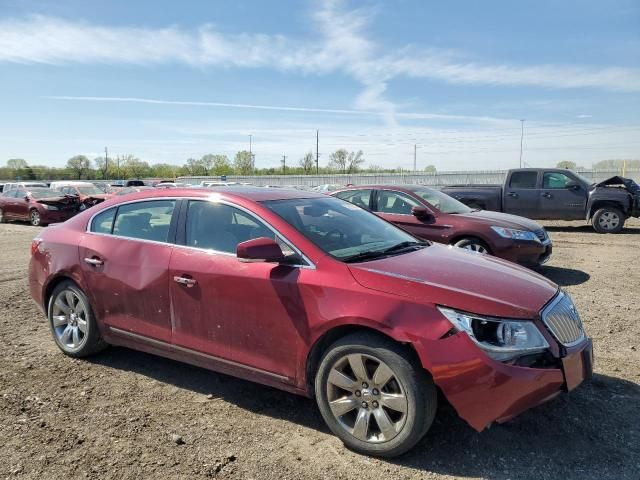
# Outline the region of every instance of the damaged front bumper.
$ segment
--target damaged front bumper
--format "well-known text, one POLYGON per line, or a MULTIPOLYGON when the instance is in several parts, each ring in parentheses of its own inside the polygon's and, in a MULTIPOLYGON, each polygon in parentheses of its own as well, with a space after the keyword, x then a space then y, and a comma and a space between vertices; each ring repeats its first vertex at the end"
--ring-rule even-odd
POLYGON ((592 339, 587 338, 567 351, 553 356, 553 362, 543 368, 519 366, 500 362, 492 359, 476 346, 466 333, 461 332, 438 340, 428 341, 416 346, 424 366, 431 372, 434 381, 460 416, 479 432, 494 422, 504 422, 526 410, 549 400, 561 393, 572 390, 592 376, 593 366, 592 339))

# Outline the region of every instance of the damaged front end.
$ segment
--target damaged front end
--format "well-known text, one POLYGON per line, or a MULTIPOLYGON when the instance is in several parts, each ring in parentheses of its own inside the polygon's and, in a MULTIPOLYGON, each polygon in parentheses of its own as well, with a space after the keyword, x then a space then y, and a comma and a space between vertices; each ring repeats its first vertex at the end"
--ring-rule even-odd
POLYGON ((592 201, 602 196, 606 199, 607 195, 613 191, 621 194, 625 193, 629 199, 628 208, 629 206, 628 216, 639 217, 640 215, 640 186, 638 183, 631 179, 620 176, 614 176, 596 184, 596 188, 592 193, 592 201))
POLYGON ((77 196, 66 195, 59 197, 52 197, 35 200, 40 204, 44 206, 46 210, 75 214, 82 210, 82 203, 77 196))

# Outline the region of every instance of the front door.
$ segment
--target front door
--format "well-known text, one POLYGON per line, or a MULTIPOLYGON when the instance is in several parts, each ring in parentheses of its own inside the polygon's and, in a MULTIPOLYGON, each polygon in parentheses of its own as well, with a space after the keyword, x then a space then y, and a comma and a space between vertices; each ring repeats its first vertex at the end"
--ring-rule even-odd
POLYGON ((241 263, 235 256, 237 244, 253 238, 266 237, 276 238, 275 233, 247 211, 232 205, 201 200, 191 200, 184 211, 185 218, 180 223, 178 241, 184 246, 176 246, 170 261, 170 290, 173 314, 174 343, 181 347, 245 366, 263 373, 295 379, 297 366, 296 361, 302 338, 307 335, 305 311, 299 289, 308 270, 294 266, 287 266, 270 263, 241 263))
POLYGON ((176 200, 145 200, 122 205, 101 212, 91 221, 90 230, 81 240, 79 250, 82 273, 88 286, 88 293, 96 314, 107 327, 120 330, 165 342, 171 343, 171 326, 168 267, 172 249, 170 230, 176 200))
POLYGON ((443 227, 437 223, 437 217, 433 216, 430 220, 420 220, 411 213, 412 207, 417 207, 428 208, 416 199, 405 193, 391 190, 378 190, 374 204, 375 213, 386 220, 402 228, 412 234, 420 238, 438 242, 442 242, 441 235, 443 227))
POLYGON ((542 189, 540 193, 540 206, 541 216, 546 219, 563 219, 567 220, 576 219, 584 219, 588 194, 584 186, 568 173, 554 172, 544 172, 542 189))
POLYGON ((538 208, 540 192, 538 188, 538 172, 534 170, 513 171, 503 190, 503 212, 530 218, 540 218, 538 208))

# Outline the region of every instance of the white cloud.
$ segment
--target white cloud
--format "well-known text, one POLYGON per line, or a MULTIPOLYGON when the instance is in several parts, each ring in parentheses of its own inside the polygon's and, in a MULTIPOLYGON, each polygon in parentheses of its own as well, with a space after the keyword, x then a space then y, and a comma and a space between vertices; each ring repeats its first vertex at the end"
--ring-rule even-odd
POLYGON ((633 68, 568 65, 528 65, 484 64, 453 57, 447 52, 405 47, 396 51, 387 51, 366 36, 366 30, 372 19, 371 10, 345 10, 341 0, 326 0, 313 16, 314 26, 320 34, 304 38, 247 33, 223 34, 206 24, 193 30, 172 26, 164 28, 107 26, 40 16, 23 19, 5 19, 0 22, 0 62, 59 64, 133 64, 144 65, 179 63, 198 68, 212 66, 239 68, 268 68, 299 73, 324 74, 339 71, 349 75, 363 85, 363 91, 355 101, 356 108, 373 108, 392 117, 396 107, 383 96, 389 80, 394 77, 427 78, 454 84, 510 86, 529 86, 549 88, 591 88, 635 92, 640 91, 640 69, 633 68))

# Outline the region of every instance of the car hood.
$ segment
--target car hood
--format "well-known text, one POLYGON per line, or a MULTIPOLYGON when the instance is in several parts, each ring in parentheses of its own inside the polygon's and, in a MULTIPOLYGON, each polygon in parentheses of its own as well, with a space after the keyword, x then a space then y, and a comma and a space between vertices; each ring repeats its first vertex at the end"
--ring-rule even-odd
POLYGON ((535 221, 519 216, 498 212, 483 210, 462 214, 455 214, 455 217, 459 218, 463 218, 470 221, 486 225, 525 230, 534 232, 542 229, 543 227, 535 221))
POLYGON ((631 179, 619 176, 613 176, 597 184, 596 183, 596 187, 612 187, 621 186, 629 192, 634 195, 640 195, 640 185, 631 179))
POLYGON ((364 287, 390 294, 408 297, 419 302, 426 302, 484 315, 511 318, 535 318, 539 312, 557 293, 558 286, 543 276, 510 262, 493 257, 450 246, 434 244, 428 247, 412 252, 373 261, 348 265, 356 281, 364 287))
POLYGON ((71 196, 62 196, 58 197, 51 197, 39 199, 35 199, 36 202, 47 205, 62 206, 66 206, 76 204, 79 202, 75 197, 71 196))

